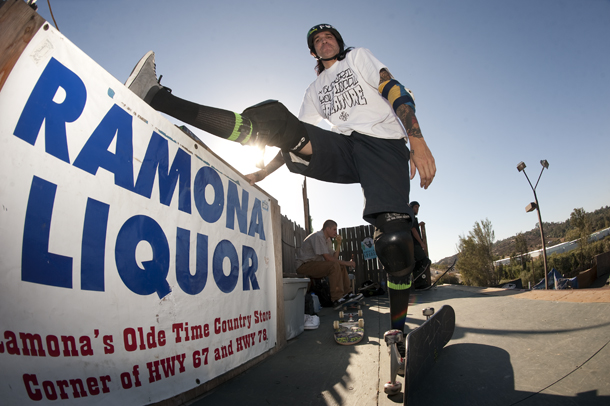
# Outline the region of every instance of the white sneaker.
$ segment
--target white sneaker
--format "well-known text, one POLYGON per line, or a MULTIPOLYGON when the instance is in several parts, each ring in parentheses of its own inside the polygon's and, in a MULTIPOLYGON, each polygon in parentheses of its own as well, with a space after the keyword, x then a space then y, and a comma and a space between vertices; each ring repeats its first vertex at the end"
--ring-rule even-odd
POLYGON ((356 294, 351 293, 345 296, 346 300, 344 303, 345 304, 356 302, 362 299, 363 295, 362 293, 356 294))
POLYGON ((318 328, 320 324, 320 320, 318 316, 316 315, 311 315, 305 314, 304 317, 304 329, 307 330, 311 330, 316 329, 318 328))

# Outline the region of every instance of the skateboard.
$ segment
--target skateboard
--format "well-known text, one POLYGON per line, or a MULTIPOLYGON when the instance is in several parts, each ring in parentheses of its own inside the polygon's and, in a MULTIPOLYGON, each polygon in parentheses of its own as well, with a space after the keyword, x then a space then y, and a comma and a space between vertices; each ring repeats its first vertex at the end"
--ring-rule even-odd
POLYGON ((415 287, 416 283, 414 282, 421 280, 420 284, 431 283, 428 281, 426 281, 427 277, 427 272, 430 268, 431 263, 428 263, 424 268, 420 268, 417 270, 418 274, 414 277, 412 282, 414 287, 418 290, 424 288, 419 288, 415 287))
POLYGON ((358 302, 363 298, 363 294, 360 293, 353 298, 342 303, 334 308, 334 310, 337 310, 344 306, 352 304, 356 302, 358 302))
POLYGON ((384 392, 390 396, 400 393, 402 387, 402 383, 396 379, 397 375, 404 376, 404 368, 405 364, 404 359, 401 355, 398 346, 404 346, 404 339, 402 331, 394 329, 388 331, 383 335, 390 355, 390 381, 384 384, 384 392))
POLYGON ((404 405, 408 404, 410 388, 416 387, 418 383, 427 373, 432 368, 442 349, 452 337, 455 326, 455 312, 451 306, 445 305, 436 314, 433 308, 425 308, 422 313, 428 318, 422 325, 407 335, 405 344, 405 360, 400 355, 398 348, 404 340, 401 330, 389 330, 384 336, 390 352, 391 360, 391 380, 384 385, 384 391, 389 395, 395 395, 401 391, 402 385, 395 377, 403 372, 405 379, 405 386, 404 405))
POLYGON ((408 405, 409 397, 412 388, 416 388, 420 380, 424 378, 434 365, 439 356, 442 349, 450 340, 453 334, 455 327, 455 313, 453 308, 448 305, 443 305, 439 311, 435 313, 433 308, 426 308, 423 312, 427 319, 420 327, 414 330, 407 336, 406 343, 405 389, 404 405, 408 405))
POLYGON ((367 281, 366 281, 362 287, 358 288, 358 292, 361 293, 365 294, 364 293, 370 290, 377 290, 381 287, 380 286, 378 282, 374 282, 371 280, 367 281))
POLYGON ((417 291, 426 291, 432 288, 437 285, 437 284, 442 278, 444 276, 450 271, 454 268, 457 261, 457 257, 452 264, 441 274, 441 276, 437 278, 435 282, 431 284, 431 285, 424 288, 418 289, 414 289, 417 291))
POLYGON ((334 339, 338 344, 345 345, 352 345, 362 341, 364 334, 364 319, 362 318, 362 310, 358 310, 358 313, 351 313, 339 312, 339 316, 342 320, 337 320, 333 322, 334 334, 334 339), (357 316, 360 317, 357 321, 353 318, 357 316))

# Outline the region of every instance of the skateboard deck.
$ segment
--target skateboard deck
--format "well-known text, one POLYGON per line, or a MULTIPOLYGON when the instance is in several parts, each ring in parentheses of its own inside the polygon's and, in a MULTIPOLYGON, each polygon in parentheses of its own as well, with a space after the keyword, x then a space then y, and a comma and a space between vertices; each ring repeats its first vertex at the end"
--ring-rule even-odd
POLYGON ((457 258, 441 275, 441 276, 436 279, 434 283, 431 284, 431 285, 424 288, 418 289, 415 290, 417 291, 426 291, 432 288, 437 285, 437 284, 442 278, 444 276, 450 271, 453 269, 457 261, 457 258))
POLYGON ((353 345, 361 341, 364 335, 364 319, 360 318, 357 320, 353 319, 355 315, 363 315, 361 310, 357 313, 346 313, 340 312, 340 317, 345 319, 341 321, 334 321, 333 325, 334 331, 334 339, 338 344, 345 345, 353 345))
POLYGON ((452 307, 448 305, 443 305, 441 309, 426 320, 421 326, 409 333, 406 339, 406 346, 405 387, 404 405, 407 405, 410 393, 427 374, 434 365, 442 349, 450 340, 453 334, 455 327, 455 313, 452 307))
MULTIPOLYGON (((428 284, 430 283, 430 281, 426 281, 427 277, 429 274, 430 264, 429 264, 425 266, 425 267, 417 269, 417 275, 414 276, 413 281, 413 285, 415 289, 424 289, 416 286, 428 284)), ((428 287, 430 285, 428 285, 424 287, 428 287)))
POLYGON ((342 303, 335 307, 333 308, 336 310, 337 310, 347 305, 352 305, 362 300, 363 296, 360 292, 360 294, 353 298, 342 303))

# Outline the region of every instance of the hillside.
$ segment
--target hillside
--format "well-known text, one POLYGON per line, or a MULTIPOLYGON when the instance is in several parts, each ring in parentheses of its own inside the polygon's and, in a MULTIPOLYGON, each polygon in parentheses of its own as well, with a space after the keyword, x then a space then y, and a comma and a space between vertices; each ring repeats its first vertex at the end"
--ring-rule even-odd
MULTIPOLYGON (((569 217, 566 221, 559 223, 550 222, 552 223, 543 222, 543 225, 547 246, 548 247, 570 240, 570 231, 574 228, 570 223, 569 217)), ((592 212, 587 212, 586 217, 591 225, 591 231, 594 232, 605 228, 610 227, 610 207, 606 206, 592 212)), ((515 236, 494 242, 493 253, 499 259, 509 257, 515 250, 515 236)), ((529 250, 536 250, 542 247, 539 228, 535 228, 523 233, 529 250)), ((444 258, 434 264, 441 266, 448 266, 454 261, 458 254, 444 258)))

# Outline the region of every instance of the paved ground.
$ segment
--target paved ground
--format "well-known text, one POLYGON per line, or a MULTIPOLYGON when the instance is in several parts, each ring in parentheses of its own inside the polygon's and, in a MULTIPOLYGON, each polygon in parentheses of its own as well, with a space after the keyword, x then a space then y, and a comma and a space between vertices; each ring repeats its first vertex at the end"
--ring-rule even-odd
MULTIPOLYGON (((425 383, 414 391, 413 405, 610 405, 610 289, 581 290, 561 295, 553 291, 539 293, 470 288, 453 286, 441 286, 430 291, 415 294, 409 310, 408 329, 414 329, 423 322, 422 310, 429 306, 437 308, 449 303, 456 311, 456 328, 453 338, 444 350, 425 383), (569 296, 574 295, 579 299, 570 301, 569 296)), ((340 346, 334 343, 332 336, 332 323, 338 312, 328 308, 320 311, 321 325, 317 330, 307 331, 289 342, 285 349, 195 401, 190 405, 380 405, 384 406, 402 404, 403 393, 389 398, 383 391, 383 384, 389 380, 389 358, 382 334, 389 328, 388 297, 382 296, 363 300, 366 338, 356 346, 340 346)))

